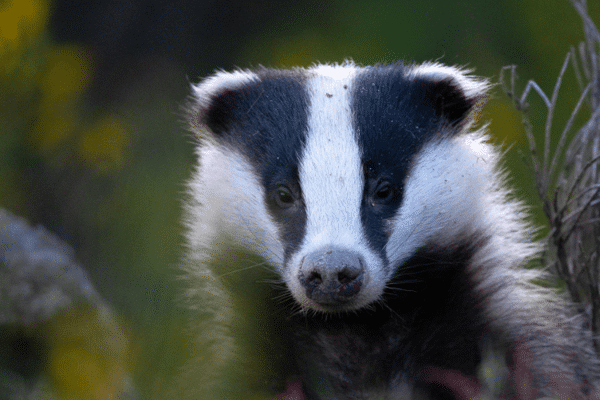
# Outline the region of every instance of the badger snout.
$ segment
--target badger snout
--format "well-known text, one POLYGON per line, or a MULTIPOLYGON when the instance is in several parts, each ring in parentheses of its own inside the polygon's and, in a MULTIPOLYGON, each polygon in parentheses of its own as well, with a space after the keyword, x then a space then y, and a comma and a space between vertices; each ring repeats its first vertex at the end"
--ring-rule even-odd
POLYGON ((326 306, 342 305, 355 299, 361 290, 363 284, 365 272, 364 263, 360 255, 349 250, 334 248, 328 248, 310 253, 303 258, 299 270, 298 278, 308 298, 316 303, 326 306))

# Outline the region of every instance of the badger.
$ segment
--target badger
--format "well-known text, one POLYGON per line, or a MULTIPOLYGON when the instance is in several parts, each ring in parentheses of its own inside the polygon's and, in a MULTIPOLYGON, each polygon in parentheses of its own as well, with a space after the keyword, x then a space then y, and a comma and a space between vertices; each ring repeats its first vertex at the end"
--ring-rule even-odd
POLYGON ((557 294, 536 284, 543 276, 538 269, 524 268, 541 250, 523 204, 513 196, 500 163, 501 152, 490 141, 484 124, 474 125, 490 85, 489 81, 472 75, 470 71, 437 63, 359 66, 349 61, 342 64, 318 64, 309 68, 220 71, 194 86, 186 117, 197 142, 198 163, 189 182, 185 210, 187 248, 184 270, 189 283, 186 297, 194 315, 193 329, 196 339, 192 358, 177 383, 179 398, 224 399, 272 399, 287 392, 299 399, 357 399, 462 398, 452 385, 475 381, 475 388, 490 388, 490 381, 501 382, 494 396, 525 398, 568 395, 578 399, 591 396, 600 375, 600 366, 582 319, 557 294), (490 354, 499 354, 504 373, 480 374, 490 354))

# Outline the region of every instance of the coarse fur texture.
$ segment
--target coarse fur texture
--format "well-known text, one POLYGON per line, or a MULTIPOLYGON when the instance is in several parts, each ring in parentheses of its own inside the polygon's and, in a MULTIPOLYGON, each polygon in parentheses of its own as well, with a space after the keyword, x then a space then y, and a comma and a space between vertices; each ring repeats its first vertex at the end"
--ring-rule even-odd
MULTIPOLYGON (((542 278, 540 271, 522 268, 540 252, 523 206, 511 196, 499 165, 499 151, 489 143, 484 129, 470 129, 488 89, 488 82, 460 69, 439 64, 358 66, 348 61, 341 65, 316 65, 308 69, 219 72, 193 87, 193 98, 188 108, 189 127, 198 139, 198 163, 190 181, 186 205, 188 252, 184 265, 189 282, 188 305, 197 312, 193 328, 197 335, 196 354, 176 384, 179 398, 226 399, 273 398, 284 390, 287 378, 299 377, 307 399, 406 399, 413 393, 434 398, 448 396, 452 392, 426 382, 428 367, 439 368, 477 378, 489 351, 503 355, 511 369, 516 349, 522 344, 531 356, 527 371, 537 397, 563 394, 555 384, 557 376, 574 392, 587 396, 600 376, 600 366, 582 322, 556 294, 531 282, 542 278)), ((501 382, 498 396, 514 395, 510 383, 501 382)))

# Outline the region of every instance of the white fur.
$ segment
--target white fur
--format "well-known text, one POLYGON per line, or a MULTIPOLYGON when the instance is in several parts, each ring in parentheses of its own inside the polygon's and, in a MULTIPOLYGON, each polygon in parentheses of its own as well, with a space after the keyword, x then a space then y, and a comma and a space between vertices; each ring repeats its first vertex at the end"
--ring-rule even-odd
POLYGON ((307 212, 306 232, 300 249, 292 258, 285 278, 289 288, 297 301, 303 306, 318 310, 323 307, 308 298, 304 289, 298 280, 298 273, 303 256, 331 245, 354 251, 364 257, 366 270, 362 289, 357 299, 347 306, 352 309, 359 308, 377 299, 383 291, 384 283, 382 261, 369 249, 360 218, 360 211, 364 182, 358 145, 355 138, 350 107, 350 97, 352 89, 352 79, 356 70, 350 65, 345 66, 320 66, 313 68, 307 85, 311 100, 310 105, 308 127, 308 138, 300 166, 300 181, 307 212))
POLYGON ((491 177, 486 173, 484 165, 488 161, 489 154, 475 155, 463 147, 460 140, 445 140, 427 145, 420 153, 406 182, 403 202, 393 222, 393 232, 386 247, 388 258, 392 264, 399 265, 421 247, 430 242, 444 247, 452 244, 457 237, 472 233, 477 227, 485 208, 485 193, 491 177))
POLYGON ((252 249, 275 267, 281 267, 283 263, 283 246, 279 239, 277 228, 267 211, 264 200, 264 192, 249 164, 241 154, 210 145, 199 148, 199 156, 202 161, 195 178, 189 185, 192 197, 196 200, 193 207, 198 209, 189 211, 195 218, 190 225, 190 244, 193 249, 210 249, 214 247, 214 241, 225 235, 232 245, 247 249, 252 249))

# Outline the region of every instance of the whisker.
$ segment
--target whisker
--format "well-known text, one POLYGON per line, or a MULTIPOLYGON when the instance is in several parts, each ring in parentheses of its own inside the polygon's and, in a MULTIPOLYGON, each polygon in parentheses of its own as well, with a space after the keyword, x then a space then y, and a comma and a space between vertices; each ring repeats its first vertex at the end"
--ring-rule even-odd
MULTIPOLYGON (((414 289, 409 289, 396 286, 387 286, 385 289, 385 293, 404 292, 416 293, 418 291, 414 289)), ((421 283, 424 281, 404 281, 401 283, 421 283)))
POLYGON ((380 306, 387 310, 396 317, 403 322, 405 322, 405 319, 391 307, 390 307, 388 303, 382 300, 379 300, 378 303, 380 306))
POLYGON ((224 274, 217 275, 217 278, 219 278, 230 275, 238 273, 245 271, 263 266, 267 263, 264 262, 260 262, 262 263, 257 263, 250 265, 246 267, 240 268, 223 273, 224 274))

